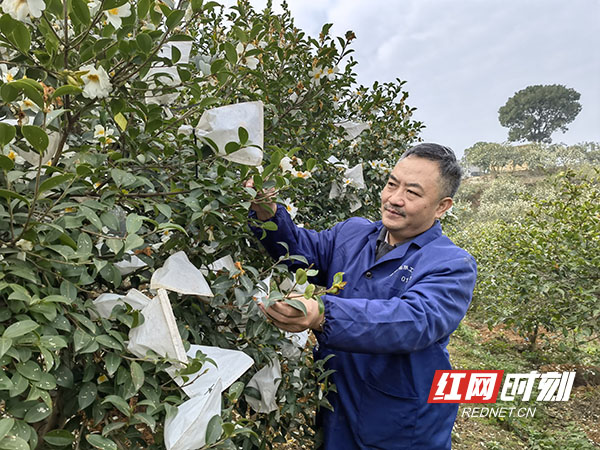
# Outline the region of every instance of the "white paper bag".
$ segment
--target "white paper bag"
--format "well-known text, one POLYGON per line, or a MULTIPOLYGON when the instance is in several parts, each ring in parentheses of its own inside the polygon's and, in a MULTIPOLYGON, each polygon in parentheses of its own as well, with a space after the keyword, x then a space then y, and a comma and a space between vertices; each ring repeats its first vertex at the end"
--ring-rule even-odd
POLYGON ((189 260, 187 256, 183 251, 179 251, 168 258, 162 267, 154 272, 151 278, 150 289, 165 289, 183 294, 209 297, 213 297, 213 294, 201 271, 196 268, 189 260))
POLYGON ((362 164, 361 162, 353 167, 345 171, 344 176, 351 181, 351 185, 359 189, 364 189, 365 187, 362 164))
POLYGON ((204 112, 196 128, 196 136, 202 139, 206 137, 216 144, 219 154, 228 160, 245 165, 258 166, 262 163, 263 154, 262 150, 264 139, 264 106, 261 101, 234 104, 211 109, 204 112), (230 142, 239 142, 238 130, 242 126, 248 133, 248 141, 247 146, 227 155, 225 149, 226 144, 230 142))
POLYGON ((270 284, 272 276, 272 273, 266 278, 260 281, 266 286, 266 291, 261 285, 257 285, 257 292, 253 295, 253 299, 259 304, 263 304, 270 294, 270 284))
POLYGON ((93 303, 99 316, 102 318, 109 318, 111 314, 112 310, 117 304, 122 303, 124 296, 112 293, 103 293, 94 300, 93 299, 93 303))
POLYGON ((190 379, 186 382, 180 377, 176 376, 177 368, 173 367, 166 370, 173 377, 176 382, 188 396, 193 397, 206 394, 210 390, 216 385, 217 381, 221 382, 222 390, 225 390, 247 371, 254 363, 253 359, 242 351, 226 349, 212 346, 192 345, 186 354, 190 357, 195 357, 197 351, 200 351, 217 364, 216 368, 211 362, 206 362, 197 374, 186 375, 190 379))
POLYGON ((308 329, 299 333, 285 332, 285 336, 292 342, 283 342, 281 345, 281 353, 284 358, 289 359, 293 359, 298 358, 301 354, 302 349, 305 347, 308 340, 308 329))
POLYGON ((179 333, 171 305, 165 290, 159 289, 158 294, 141 312, 144 317, 144 323, 136 327, 131 329, 129 333, 129 342, 127 347, 128 351, 141 358, 146 357, 149 349, 161 356, 187 363, 188 359, 184 349, 183 342, 179 333))
POLYGON ((152 91, 162 92, 164 86, 168 86, 170 87, 179 85, 181 82, 177 69, 174 65, 169 67, 153 67, 149 69, 143 80, 148 82, 150 90, 146 92, 146 103, 150 104, 167 105, 171 103, 179 96, 179 92, 174 92, 162 94, 154 94, 152 91), (158 81, 161 85, 156 85, 158 81))
POLYGON ((281 380, 281 367, 278 359, 275 359, 272 363, 268 364, 255 374, 249 382, 247 386, 253 387, 259 391, 261 395, 261 401, 245 394, 245 398, 248 403, 256 412, 263 413, 269 413, 278 409, 276 401, 276 393, 281 380))
POLYGON ((170 417, 165 420, 164 441, 167 450, 195 450, 204 446, 206 442, 206 433, 209 421, 213 416, 221 414, 221 386, 219 381, 214 389, 209 393, 191 398, 180 405, 177 409, 177 413, 174 417, 170 417))
POLYGON ((231 273, 236 270, 234 261, 230 254, 223 257, 215 261, 207 266, 208 269, 200 269, 204 276, 208 275, 209 271, 216 272, 224 269, 231 273))
POLYGON ((123 303, 127 303, 135 310, 142 310, 151 300, 142 293, 135 289, 131 289, 126 296, 112 293, 104 293, 97 297, 93 302, 100 318, 109 318, 114 307, 118 304, 123 303))
POLYGON ((130 260, 123 259, 123 260, 114 264, 117 268, 122 276, 125 276, 136 271, 137 270, 147 266, 145 262, 137 256, 132 253, 134 252, 128 252, 130 255, 130 260))
POLYGON ((345 129, 345 136, 347 140, 352 140, 359 136, 361 132, 371 127, 368 123, 348 121, 346 122, 335 124, 345 129))

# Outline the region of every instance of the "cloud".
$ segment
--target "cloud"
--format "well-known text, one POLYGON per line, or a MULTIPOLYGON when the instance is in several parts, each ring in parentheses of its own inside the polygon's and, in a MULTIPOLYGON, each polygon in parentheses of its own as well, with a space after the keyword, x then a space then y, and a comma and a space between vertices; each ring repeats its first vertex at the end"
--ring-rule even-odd
MULTIPOLYGON (((359 83, 369 85, 374 81, 407 80, 406 88, 410 94, 409 104, 418 108, 414 117, 428 125, 422 137, 451 145, 458 153, 479 140, 503 141, 508 133, 498 122, 497 111, 515 92, 533 84, 563 84, 581 93, 582 111, 565 135, 557 134, 554 140, 575 143, 584 140, 600 140, 600 11, 599 0, 451 0, 370 0, 325 0, 310 2, 303 0, 289 0, 289 6, 297 26, 313 36, 318 34, 324 22, 333 23, 332 35, 344 35, 347 30, 353 30, 358 38, 352 43, 359 83)), ((267 4, 265 0, 251 0, 254 6, 267 4)))

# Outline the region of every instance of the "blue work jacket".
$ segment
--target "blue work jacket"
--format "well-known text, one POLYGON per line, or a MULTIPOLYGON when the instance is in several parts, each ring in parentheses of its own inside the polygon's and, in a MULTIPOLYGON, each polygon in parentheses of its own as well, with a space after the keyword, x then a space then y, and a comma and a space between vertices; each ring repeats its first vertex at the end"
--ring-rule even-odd
MULTIPOLYGON (((324 432, 324 446, 326 450, 379 449, 421 449, 425 450, 450 449, 452 428, 458 409, 458 404, 427 404, 435 370, 451 368, 447 347, 449 337, 464 316, 471 300, 476 278, 476 265, 473 257, 442 234, 441 225, 438 221, 429 229, 375 261, 376 241, 383 226, 381 221, 375 222, 356 217, 337 224, 329 230, 319 232, 296 227, 285 208, 279 205, 275 216, 270 220, 277 224, 277 231, 269 231, 261 243, 274 258, 287 254, 285 248, 277 242, 284 241, 289 247, 289 254, 303 255, 320 272, 313 282, 325 286, 331 286, 335 272, 344 272, 345 287, 337 295, 323 295, 326 321, 322 333, 316 333, 318 341, 315 357, 322 358, 334 353, 326 368, 336 370, 331 377, 338 391, 327 396, 335 411, 319 411, 318 420, 324 432)), ((259 239, 263 229, 251 227, 259 239)), ((300 263, 294 262, 289 264, 294 270, 300 263)))

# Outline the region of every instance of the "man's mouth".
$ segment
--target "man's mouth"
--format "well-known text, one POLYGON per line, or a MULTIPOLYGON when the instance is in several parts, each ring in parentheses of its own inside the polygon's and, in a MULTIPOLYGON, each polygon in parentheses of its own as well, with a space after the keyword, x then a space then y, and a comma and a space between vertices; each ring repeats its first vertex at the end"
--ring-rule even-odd
POLYGON ((392 214, 403 217, 406 217, 406 214, 401 210, 400 210, 388 205, 384 205, 384 210, 392 214))

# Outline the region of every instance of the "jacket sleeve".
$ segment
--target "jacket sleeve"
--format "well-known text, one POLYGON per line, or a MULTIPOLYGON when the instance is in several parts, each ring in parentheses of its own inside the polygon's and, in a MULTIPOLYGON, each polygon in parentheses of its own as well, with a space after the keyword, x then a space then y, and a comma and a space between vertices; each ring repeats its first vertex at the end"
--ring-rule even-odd
POLYGON ((407 353, 421 350, 448 336, 455 330, 465 314, 471 300, 476 277, 476 265, 474 259, 469 255, 446 261, 429 270, 401 295, 387 299, 343 298, 330 295, 323 295, 326 320, 323 331, 316 334, 320 343, 334 350, 363 353, 407 353))
MULTIPOLYGON (((268 220, 276 224, 278 230, 266 231, 259 227, 250 225, 251 230, 272 257, 276 259, 287 254, 286 248, 279 242, 285 242, 289 249, 289 255, 303 255, 307 260, 309 265, 311 265, 320 272, 313 281, 318 284, 325 285, 327 278, 327 271, 332 257, 336 234, 339 224, 331 229, 320 232, 305 229, 295 225, 284 206, 278 204, 275 216, 268 220), (263 239, 263 230, 266 234, 263 239)), ((294 260, 284 261, 292 271, 307 265, 294 260)), ((250 219, 256 219, 256 212, 250 211, 250 219)))

